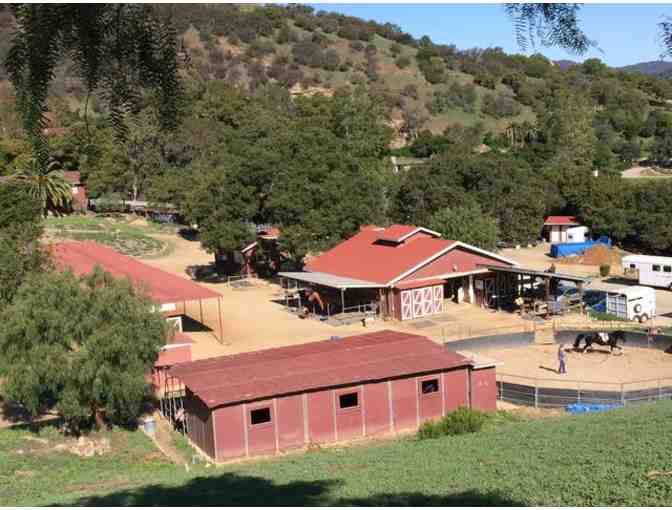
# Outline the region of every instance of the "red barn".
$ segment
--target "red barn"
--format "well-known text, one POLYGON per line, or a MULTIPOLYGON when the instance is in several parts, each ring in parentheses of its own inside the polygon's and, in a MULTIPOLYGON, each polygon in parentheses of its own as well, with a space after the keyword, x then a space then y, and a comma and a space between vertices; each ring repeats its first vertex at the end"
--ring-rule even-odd
POLYGON ((438 418, 460 405, 494 411, 496 407, 495 365, 477 365, 467 357, 450 351, 422 336, 390 331, 382 331, 363 335, 208 359, 177 365, 169 373, 185 385, 184 407, 187 433, 193 444, 214 461, 220 462, 236 458, 268 454, 302 448, 315 443, 330 443, 368 436, 383 435, 415 430, 425 420, 438 418))
POLYGON ((459 241, 442 239, 440 234, 426 228, 407 225, 393 225, 387 228, 365 226, 354 236, 308 262, 304 272, 282 272, 281 276, 316 286, 327 295, 327 301, 337 302, 336 312, 361 303, 377 303, 383 315, 402 320, 407 320, 442 313, 445 299, 487 305, 489 297, 496 293, 496 275, 483 266, 518 266, 516 262, 496 254, 459 241))

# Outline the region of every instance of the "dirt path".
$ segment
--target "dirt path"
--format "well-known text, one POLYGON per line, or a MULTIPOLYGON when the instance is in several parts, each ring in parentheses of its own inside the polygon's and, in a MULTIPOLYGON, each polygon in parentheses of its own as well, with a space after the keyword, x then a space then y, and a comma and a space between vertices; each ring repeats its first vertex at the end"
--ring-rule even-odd
POLYGON ((626 170, 621 173, 622 178, 668 178, 672 177, 672 175, 668 175, 662 172, 658 172, 655 168, 649 167, 638 166, 634 166, 626 170))
POLYGON ((174 445, 170 425, 156 412, 153 417, 156 424, 156 431, 152 439, 161 452, 174 463, 177 465, 181 465, 188 464, 187 461, 174 445))

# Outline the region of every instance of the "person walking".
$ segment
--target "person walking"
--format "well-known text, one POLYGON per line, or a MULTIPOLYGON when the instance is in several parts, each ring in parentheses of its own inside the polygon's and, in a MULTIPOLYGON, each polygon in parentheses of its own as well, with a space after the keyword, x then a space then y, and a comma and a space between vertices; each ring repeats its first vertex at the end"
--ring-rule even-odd
POLYGON ((564 348, 564 344, 561 344, 558 350, 558 358, 559 364, 558 373, 561 374, 566 374, 566 353, 564 348))

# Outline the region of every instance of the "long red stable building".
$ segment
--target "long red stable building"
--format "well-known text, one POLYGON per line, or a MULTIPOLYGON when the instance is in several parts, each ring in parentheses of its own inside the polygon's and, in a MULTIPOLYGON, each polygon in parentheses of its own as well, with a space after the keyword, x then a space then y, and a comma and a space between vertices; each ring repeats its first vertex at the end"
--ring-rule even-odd
POLYGON ((437 418, 462 405, 483 410, 496 410, 495 368, 493 364, 478 364, 465 356, 452 352, 422 336, 385 330, 357 336, 195 361, 174 366, 169 372, 186 386, 184 405, 189 439, 206 455, 217 462, 302 448, 315 443, 332 443, 367 436, 392 434, 416 429, 424 421, 437 418))

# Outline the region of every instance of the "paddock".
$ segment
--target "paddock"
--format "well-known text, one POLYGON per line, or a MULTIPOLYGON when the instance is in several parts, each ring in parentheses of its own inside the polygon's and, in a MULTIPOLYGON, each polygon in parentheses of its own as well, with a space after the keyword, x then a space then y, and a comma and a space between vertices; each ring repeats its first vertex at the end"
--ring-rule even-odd
POLYGON ((445 343, 450 349, 468 349, 472 352, 492 358, 502 363, 497 372, 498 395, 501 400, 519 404, 541 407, 563 407, 568 404, 577 402, 603 403, 620 402, 625 404, 643 401, 672 398, 672 337, 658 335, 649 345, 643 333, 627 332, 622 354, 611 354, 607 346, 594 346, 592 352, 575 352, 571 346, 579 331, 564 331, 558 333, 554 343, 544 344, 534 344, 533 334, 510 334, 468 339, 445 343), (563 344, 566 355, 567 375, 558 374, 558 350, 563 344))

